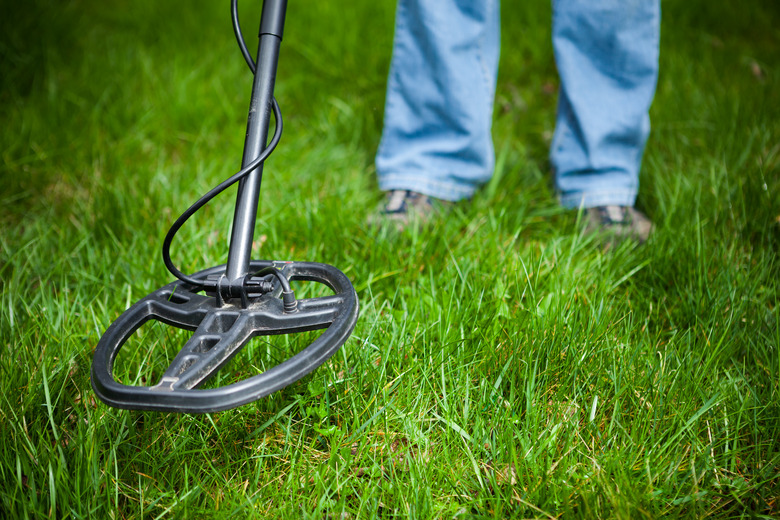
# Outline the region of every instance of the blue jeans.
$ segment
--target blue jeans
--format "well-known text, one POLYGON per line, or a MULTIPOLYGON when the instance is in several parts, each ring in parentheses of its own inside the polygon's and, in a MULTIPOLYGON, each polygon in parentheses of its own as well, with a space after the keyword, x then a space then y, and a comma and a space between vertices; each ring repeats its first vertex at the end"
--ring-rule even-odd
MULTIPOLYGON (((387 91, 383 133, 376 160, 379 185, 381 190, 410 189, 447 201, 468 198, 493 175, 494 160, 491 126, 499 53, 499 0, 399 0, 396 16, 395 40, 387 91)), ((560 78, 559 103, 550 157, 562 206, 634 205, 642 156, 650 128, 648 112, 655 90, 658 71, 660 20, 660 0, 553 0, 553 45, 560 78)))

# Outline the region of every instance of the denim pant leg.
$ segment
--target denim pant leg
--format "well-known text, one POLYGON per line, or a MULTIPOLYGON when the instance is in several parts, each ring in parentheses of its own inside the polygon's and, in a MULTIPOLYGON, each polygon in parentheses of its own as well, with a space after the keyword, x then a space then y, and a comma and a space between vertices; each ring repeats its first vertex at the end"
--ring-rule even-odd
POLYGON ((655 91, 658 72, 660 21, 660 0, 553 0, 553 44, 561 83, 555 133, 551 147, 550 156, 562 205, 566 207, 589 207, 607 205, 633 205, 637 194, 640 163, 650 128, 648 111, 655 91))
POLYGON ((398 0, 393 53, 388 82, 383 133, 376 159, 379 187, 383 190, 403 189, 416 191, 444 200, 457 200, 470 197, 478 187, 491 178, 494 162, 491 127, 499 51, 499 0, 398 0))

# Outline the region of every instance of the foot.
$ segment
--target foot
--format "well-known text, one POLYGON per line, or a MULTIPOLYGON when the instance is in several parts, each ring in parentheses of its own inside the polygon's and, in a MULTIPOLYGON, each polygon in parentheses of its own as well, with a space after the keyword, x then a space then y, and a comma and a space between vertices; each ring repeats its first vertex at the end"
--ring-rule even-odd
POLYGON ((648 238, 653 229, 652 222, 641 212, 630 206, 600 206, 587 209, 585 219, 585 233, 588 234, 597 232, 606 234, 620 241, 627 239, 632 239, 643 244, 648 238))
POLYGON ((409 190, 394 190, 386 192, 385 201, 375 213, 369 217, 368 224, 374 226, 394 225, 397 229, 401 230, 413 223, 426 223, 431 221, 440 211, 445 202, 423 194, 409 190))

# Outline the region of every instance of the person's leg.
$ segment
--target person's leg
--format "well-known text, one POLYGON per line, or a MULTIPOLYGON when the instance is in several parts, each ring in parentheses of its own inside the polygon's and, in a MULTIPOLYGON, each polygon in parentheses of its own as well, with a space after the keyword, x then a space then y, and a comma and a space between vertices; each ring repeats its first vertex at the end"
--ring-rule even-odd
POLYGON ((491 133, 492 113, 499 53, 499 0, 398 0, 393 54, 388 82, 383 133, 376 159, 379 187, 383 190, 410 190, 441 199, 452 201, 470 197, 479 186, 489 180, 495 164, 491 133))
POLYGON ((658 72, 660 24, 660 0, 553 0, 553 44, 561 83, 555 133, 549 153, 561 202, 564 207, 633 206, 637 193, 640 164, 650 128, 648 112, 655 90, 658 72))

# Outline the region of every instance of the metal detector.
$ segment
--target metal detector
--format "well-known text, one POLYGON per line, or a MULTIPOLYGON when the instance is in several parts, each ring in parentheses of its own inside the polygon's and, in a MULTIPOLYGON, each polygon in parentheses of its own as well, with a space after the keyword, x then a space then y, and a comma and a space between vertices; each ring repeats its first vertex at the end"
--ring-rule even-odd
POLYGON ((128 309, 105 331, 95 350, 91 375, 93 390, 103 402, 118 408, 195 413, 211 412, 234 408, 261 398, 300 379, 321 365, 341 347, 352 332, 358 316, 358 297, 348 278, 334 267, 322 263, 250 260, 264 162, 278 143, 282 130, 281 112, 273 94, 287 0, 264 0, 260 25, 260 39, 256 65, 245 44, 239 24, 237 0, 231 0, 233 26, 240 49, 254 76, 242 165, 242 169, 203 196, 176 220, 163 241, 163 257, 166 267, 179 279, 146 296, 128 309), (227 263, 190 275, 183 274, 170 259, 170 247, 175 234, 189 218, 215 196, 237 181, 238 190, 227 263), (157 320, 169 326, 195 331, 154 386, 121 385, 113 376, 113 366, 119 352, 130 336, 149 320, 157 320), (199 388, 251 340, 258 336, 297 333, 325 328, 321 335, 304 349, 271 369, 233 384, 211 389, 199 388), (335 293, 329 296, 297 300, 289 282, 299 280, 324 284, 335 293), (275 128, 271 141, 267 143, 272 113, 275 120, 275 128))

